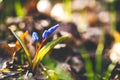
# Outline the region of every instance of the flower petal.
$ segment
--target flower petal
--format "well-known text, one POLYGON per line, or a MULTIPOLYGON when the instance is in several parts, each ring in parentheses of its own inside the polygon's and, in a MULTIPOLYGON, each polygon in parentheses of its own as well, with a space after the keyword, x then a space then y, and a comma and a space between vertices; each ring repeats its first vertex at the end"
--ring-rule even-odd
POLYGON ((56 25, 52 27, 47 30, 44 31, 42 37, 44 39, 57 29, 59 26, 59 24, 56 25))
POLYGON ((33 41, 36 42, 39 40, 39 36, 38 36, 37 32, 33 32, 32 37, 33 41))
POLYGON ((55 31, 59 26, 59 24, 58 24, 54 26, 49 29, 48 30, 49 33, 51 33, 55 31))
POLYGON ((42 35, 43 40, 44 39, 48 36, 49 32, 46 30, 45 30, 42 35))

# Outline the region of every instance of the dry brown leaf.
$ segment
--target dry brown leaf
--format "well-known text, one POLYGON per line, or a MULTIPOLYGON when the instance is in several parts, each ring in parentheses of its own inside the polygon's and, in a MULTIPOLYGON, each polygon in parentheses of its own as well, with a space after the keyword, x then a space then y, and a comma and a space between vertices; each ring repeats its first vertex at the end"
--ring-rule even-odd
POLYGON ((6 43, 2 43, 4 44, 0 44, 0 56, 7 57, 12 57, 12 56, 15 51, 15 47, 11 47, 6 43))

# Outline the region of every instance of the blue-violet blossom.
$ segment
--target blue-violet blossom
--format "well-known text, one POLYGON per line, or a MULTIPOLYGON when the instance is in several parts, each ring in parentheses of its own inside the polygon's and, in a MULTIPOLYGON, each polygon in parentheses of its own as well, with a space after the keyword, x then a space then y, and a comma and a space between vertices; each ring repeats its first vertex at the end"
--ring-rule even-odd
POLYGON ((32 38, 34 42, 37 42, 39 40, 39 36, 38 36, 37 32, 33 32, 32 34, 32 38))
POLYGON ((44 31, 42 35, 42 38, 45 39, 47 37, 59 27, 59 24, 56 25, 52 27, 47 30, 44 31))

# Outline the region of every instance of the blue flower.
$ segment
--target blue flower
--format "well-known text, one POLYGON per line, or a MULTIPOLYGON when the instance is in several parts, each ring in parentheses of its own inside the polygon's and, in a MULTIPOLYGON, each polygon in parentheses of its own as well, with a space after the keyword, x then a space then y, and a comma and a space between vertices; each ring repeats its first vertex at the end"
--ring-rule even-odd
POLYGON ((59 24, 56 25, 52 27, 47 30, 44 31, 42 35, 42 38, 45 39, 47 37, 59 27, 59 24))
POLYGON ((38 36, 37 32, 33 32, 32 37, 33 41, 36 42, 39 40, 39 36, 38 36))

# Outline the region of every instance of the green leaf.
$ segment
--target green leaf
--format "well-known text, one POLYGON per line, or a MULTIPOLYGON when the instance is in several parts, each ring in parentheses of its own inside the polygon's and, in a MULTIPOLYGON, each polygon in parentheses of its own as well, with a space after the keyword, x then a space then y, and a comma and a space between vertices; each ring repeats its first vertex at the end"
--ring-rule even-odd
POLYGON ((21 46, 22 46, 25 52, 29 62, 32 67, 32 62, 29 51, 28 50, 22 40, 18 37, 16 33, 10 29, 10 30, 12 33, 16 38, 19 42, 21 46))
POLYGON ((63 69, 63 67, 60 67, 62 66, 58 64, 55 69, 55 71, 57 74, 58 80, 74 80, 71 76, 69 72, 63 69))
POLYGON ((102 32, 99 38, 98 46, 97 46, 95 58, 96 65, 95 68, 96 66, 95 70, 96 68, 96 73, 99 74, 101 74, 102 70, 102 55, 104 47, 104 35, 105 37, 104 33, 105 35, 104 31, 105 33, 104 28, 102 28, 102 32))
POLYGON ((104 75, 103 80, 108 80, 110 78, 111 74, 111 73, 115 67, 117 63, 118 62, 113 62, 110 64, 109 65, 104 75))
MULTIPOLYGON (((42 62, 47 69, 52 69, 52 71, 51 71, 47 70, 48 79, 48 80, 52 80, 50 79, 55 80, 67 80, 65 79, 69 80, 73 80, 71 76, 68 71, 64 70, 61 64, 58 63, 53 59, 49 57, 51 56, 47 55, 43 58, 42 62), (49 71, 49 74, 48 72, 49 71)), ((58 54, 58 56, 59 56, 59 55, 58 54)))
POLYGON ((88 53, 84 47, 80 47, 80 52, 84 61, 85 61, 85 67, 87 74, 87 76, 88 80, 94 80, 94 72, 92 68, 93 68, 92 62, 91 62, 89 53, 88 53))
POLYGON ((45 66, 47 69, 54 69, 56 67, 57 63, 57 62, 48 55, 46 55, 42 60, 42 62, 45 66))
POLYGON ((47 80, 58 80, 57 75, 57 73, 53 70, 47 70, 47 72, 49 79, 47 80))
POLYGON ((54 48, 55 45, 67 39, 69 37, 65 36, 63 36, 61 37, 56 39, 48 43, 41 49, 40 50, 38 53, 37 59, 33 62, 33 70, 36 66, 37 64, 38 66, 39 61, 41 61, 45 55, 46 54, 53 48, 54 48))
POLYGON ((24 17, 25 15, 24 11, 22 7, 22 5, 20 0, 15 0, 14 2, 15 12, 16 10, 16 15, 20 17, 24 17))
POLYGON ((46 45, 38 52, 38 56, 36 62, 38 62, 40 60, 41 61, 45 55, 47 53, 53 48, 54 48, 55 45, 67 39, 69 37, 64 36, 62 37, 61 37, 50 42, 46 45))

